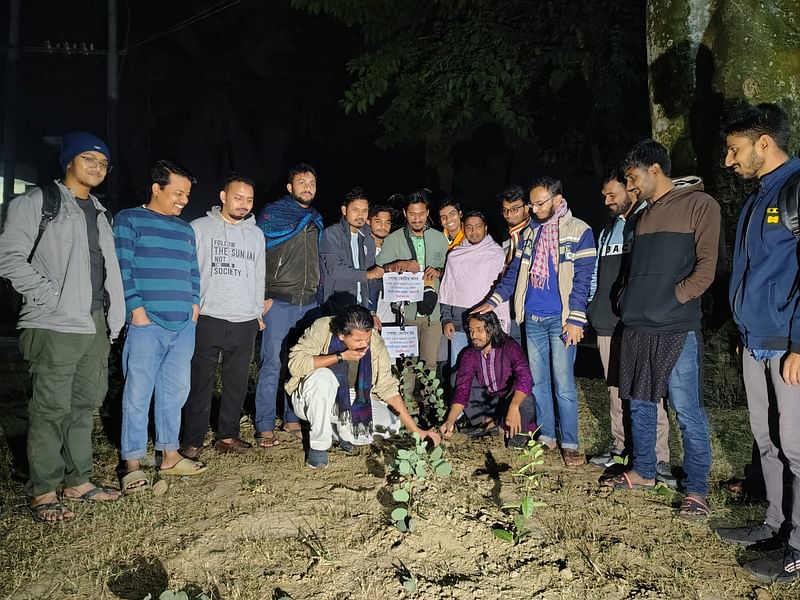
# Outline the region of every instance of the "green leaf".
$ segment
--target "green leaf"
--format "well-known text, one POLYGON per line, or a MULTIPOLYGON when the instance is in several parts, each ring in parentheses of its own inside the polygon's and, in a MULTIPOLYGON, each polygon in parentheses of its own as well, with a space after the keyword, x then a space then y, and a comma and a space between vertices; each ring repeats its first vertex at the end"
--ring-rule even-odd
POLYGON ((404 533, 408 531, 408 529, 406 525, 404 518, 403 520, 399 520, 394 523, 396 528, 400 531, 404 533))
POLYGON ((396 521, 400 521, 404 519, 408 516, 408 510, 403 507, 397 507, 391 512, 391 516, 392 520, 396 521))
POLYGON ((501 528, 492 528, 492 532, 496 538, 509 543, 513 544, 514 540, 514 536, 512 532, 506 530, 501 528))
POLYGON ((449 476, 452 472, 452 465, 447 462, 443 462, 436 466, 435 469, 436 474, 440 477, 444 477, 449 476))
POLYGON ((410 498, 409 494, 406 490, 400 489, 396 489, 392 495, 393 499, 397 502, 408 502, 410 498))
POLYGON ((403 581, 403 587, 408 593, 412 594, 416 593, 417 589, 417 584, 414 578, 408 578, 403 581))
POLYGON ((424 479, 427 473, 426 465, 422 462, 418 462, 415 467, 415 472, 417 477, 421 479, 424 479))
POLYGON ((411 454, 412 453, 408 450, 404 449, 399 449, 397 452, 397 458, 402 459, 408 459, 411 454))
POLYGON ((411 467, 409 461, 404 460, 399 463, 398 468, 398 472, 402 475, 406 475, 410 474, 411 470, 411 467))
POLYGON ((521 514, 519 514, 514 517, 513 522, 514 520, 514 526, 518 533, 527 530, 526 517, 521 514))
POLYGON ((430 455, 430 459, 431 461, 440 459, 442 457, 443 453, 443 448, 440 446, 436 446, 432 451, 430 455))
POLYGON ((416 531, 417 527, 417 523, 416 519, 412 518, 409 518, 407 524, 408 530, 410 533, 414 533, 416 531))
POLYGON ((436 391, 436 396, 440 397, 443 396, 444 392, 443 388, 438 388, 436 391))
POLYGON ((533 512, 533 503, 534 501, 532 497, 528 495, 524 495, 520 503, 520 510, 522 514, 525 518, 529 518, 533 512))

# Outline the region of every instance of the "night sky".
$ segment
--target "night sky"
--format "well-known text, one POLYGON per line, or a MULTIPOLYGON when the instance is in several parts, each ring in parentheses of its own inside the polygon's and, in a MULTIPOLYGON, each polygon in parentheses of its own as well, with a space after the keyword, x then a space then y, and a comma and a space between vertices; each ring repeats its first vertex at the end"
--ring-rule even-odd
MULTIPOLYGON (((105 198, 114 211, 145 201, 149 167, 157 158, 169 158, 184 165, 199 179, 184 217, 189 221, 215 204, 223 175, 234 168, 256 180, 256 210, 284 192, 286 168, 301 160, 315 165, 319 175, 316 205, 329 225, 337 216, 342 195, 355 184, 366 188, 374 202, 427 185, 423 148, 410 146, 381 149, 373 142, 381 136, 376 113, 346 116, 339 102, 350 81, 345 62, 362 51, 360 35, 329 17, 309 15, 291 8, 288 1, 232 0, 183 1, 119 0, 119 47, 125 50, 120 60, 119 146, 113 160, 120 198, 105 198)), ((86 43, 103 52, 107 47, 107 3, 101 0, 21 1, 19 83, 18 162, 34 168, 41 180, 58 176, 57 149, 43 140, 79 128, 106 137, 106 58, 104 54, 85 55, 41 52, 46 43, 86 43)), ((507 148, 500 128, 487 125, 455 150, 454 194, 466 208, 483 208, 497 232, 501 221, 494 195, 508 183, 528 184, 536 175, 549 174, 563 178, 566 196, 575 214, 599 228, 605 219, 595 171, 564 158, 544 164, 530 147, 507 148)), ((626 123, 609 123, 626 141, 648 136, 649 126, 646 87, 631 90, 626 123)), ((8 41, 8 12, 4 2, 0 25, 4 48, 8 41)), ((558 136, 565 123, 555 120, 543 138, 558 136)), ((640 30, 627 33, 644 38, 643 9, 640 30)), ((620 157, 602 156, 604 164, 620 157)))

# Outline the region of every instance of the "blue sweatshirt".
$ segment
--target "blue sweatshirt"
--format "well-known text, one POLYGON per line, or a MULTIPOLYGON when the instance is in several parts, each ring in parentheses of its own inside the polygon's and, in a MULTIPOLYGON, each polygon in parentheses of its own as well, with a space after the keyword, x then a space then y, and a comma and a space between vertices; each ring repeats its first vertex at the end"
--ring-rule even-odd
POLYGON ((178 331, 190 323, 192 315, 192 304, 199 304, 200 294, 200 281, 194 232, 189 224, 177 217, 163 215, 142 207, 138 207, 121 211, 115 216, 113 228, 117 253, 124 287, 128 322, 133 309, 144 307, 150 320, 167 330, 178 331))
POLYGON ((778 194, 789 176, 800 169, 800 159, 793 158, 761 178, 758 188, 744 201, 737 226, 729 291, 734 320, 738 325, 745 348, 752 350, 768 350, 800 352, 800 315, 798 311, 799 291, 793 288, 798 269, 798 241, 780 220, 778 212, 778 194))

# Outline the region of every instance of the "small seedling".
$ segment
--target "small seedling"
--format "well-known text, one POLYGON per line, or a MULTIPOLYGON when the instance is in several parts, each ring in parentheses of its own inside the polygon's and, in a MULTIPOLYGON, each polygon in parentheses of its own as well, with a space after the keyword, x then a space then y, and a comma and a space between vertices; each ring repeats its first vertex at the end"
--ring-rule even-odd
POLYGON ((630 457, 627 455, 622 456, 622 455, 615 454, 614 456, 613 454, 613 462, 616 464, 626 466, 628 465, 630 461, 630 457))
POLYGON ((521 455, 527 459, 524 465, 512 475, 523 480, 522 495, 517 503, 502 506, 503 510, 514 513, 511 522, 503 526, 492 527, 492 532, 497 538, 515 545, 530 533, 527 523, 528 519, 532 516, 535 509, 545 506, 544 502, 535 500, 533 493, 539 487, 539 483, 542 473, 534 472, 535 468, 543 464, 544 445, 533 439, 534 433, 529 433, 530 437, 521 455))
POLYGON ((399 359, 394 371, 400 382, 400 391, 409 412, 421 425, 432 427, 441 424, 445 419, 447 412, 447 407, 444 397, 444 391, 441 380, 437 376, 435 370, 426 367, 424 361, 419 360, 415 357, 407 357, 399 359))

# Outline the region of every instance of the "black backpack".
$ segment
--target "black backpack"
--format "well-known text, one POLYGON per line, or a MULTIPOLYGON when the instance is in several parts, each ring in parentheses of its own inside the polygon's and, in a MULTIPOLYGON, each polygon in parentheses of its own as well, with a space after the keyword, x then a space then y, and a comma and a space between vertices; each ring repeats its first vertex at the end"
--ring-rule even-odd
MULTIPOLYGON (((780 190, 778 200, 778 209, 781 221, 788 230, 792 233, 796 240, 800 240, 800 170, 797 170, 789 177, 780 190)), ((800 270, 799 268, 787 299, 788 302, 795 294, 800 286, 800 270)), ((797 250, 798 254, 798 262, 800 265, 800 243, 797 250)))
MULTIPOLYGON (((36 250, 49 223, 55 219, 59 213, 61 205, 61 194, 57 183, 52 182, 40 187, 43 194, 41 216, 37 235, 26 262, 30 263, 35 254, 36 250)), ((0 278, 0 305, 2 309, 3 321, 16 321, 22 305, 22 295, 14 289, 10 281, 5 278, 0 278)))

